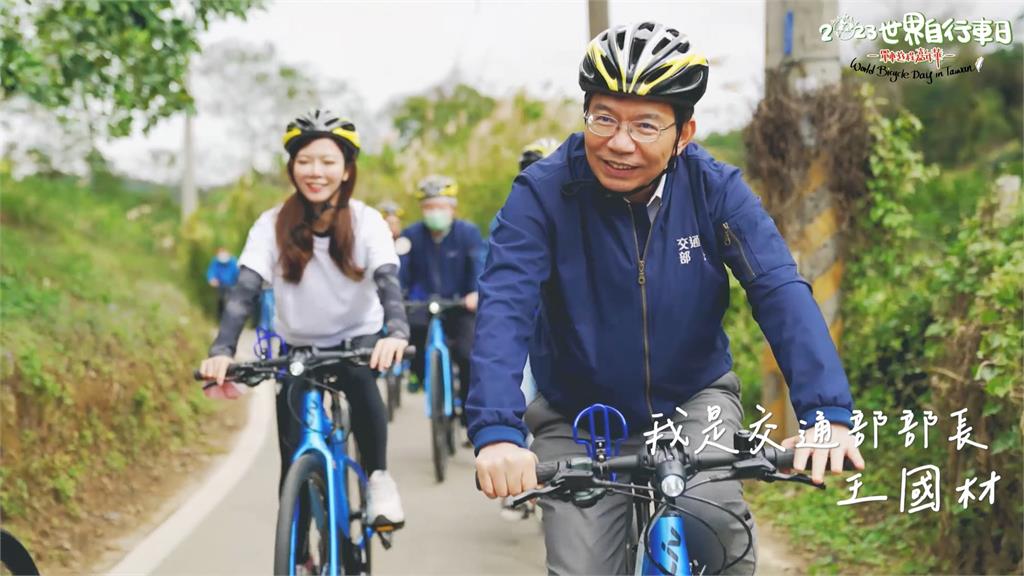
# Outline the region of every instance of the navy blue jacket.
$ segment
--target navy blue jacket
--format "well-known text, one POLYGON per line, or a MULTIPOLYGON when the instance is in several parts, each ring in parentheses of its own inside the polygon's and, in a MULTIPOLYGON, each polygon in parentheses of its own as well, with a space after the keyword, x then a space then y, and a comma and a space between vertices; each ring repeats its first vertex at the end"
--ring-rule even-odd
POLYGON ((652 225, 642 272, 631 212, 623 198, 603 191, 587 164, 581 134, 574 134, 552 155, 528 167, 515 180, 489 242, 489 254, 482 277, 467 412, 470 436, 477 449, 500 440, 523 444, 526 430, 521 418, 526 408, 519 388, 527 353, 541 393, 557 411, 569 416, 598 401, 621 409, 634 433, 651 429, 651 413, 667 414, 732 369, 732 359, 722 320, 729 303, 727 264, 747 292, 754 316, 769 342, 790 389, 797 416, 813 425, 816 410, 822 410, 828 420, 849 426, 852 404, 848 381, 822 315, 775 224, 734 167, 717 161, 698 145, 689 143, 665 182, 661 207, 652 225))
POLYGON ((428 228, 421 222, 413 223, 401 233, 410 240, 411 250, 402 257, 400 272, 401 283, 410 300, 423 300, 432 295, 438 295, 444 298, 458 298, 477 291, 476 281, 481 272, 483 243, 479 229, 472 223, 457 219, 452 222, 452 228, 439 244, 434 241, 428 228))

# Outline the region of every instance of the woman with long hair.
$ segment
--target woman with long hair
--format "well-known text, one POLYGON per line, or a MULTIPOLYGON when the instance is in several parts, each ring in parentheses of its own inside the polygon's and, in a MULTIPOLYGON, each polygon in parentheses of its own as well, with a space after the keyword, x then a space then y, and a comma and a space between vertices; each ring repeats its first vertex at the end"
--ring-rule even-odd
MULTIPOLYGON (((218 334, 200 368, 201 375, 218 383, 205 392, 212 398, 236 398, 241 392, 225 377, 228 366, 232 363, 239 336, 265 280, 273 287, 276 306, 274 329, 290 347, 315 346, 326 351, 373 347, 369 366, 338 364, 336 386, 345 393, 350 407, 352 430, 359 448, 362 464, 369 477, 367 502, 369 519, 376 525, 398 528, 404 524, 404 514, 395 483, 386 467, 387 413, 372 369, 386 370, 401 359, 410 335, 398 277, 398 260, 391 233, 380 212, 351 197, 355 189, 360 141, 354 124, 326 110, 314 109, 288 124, 283 143, 289 156, 287 171, 295 191, 284 203, 264 212, 253 225, 239 261, 239 280, 229 295, 218 334)), ((291 398, 299 388, 285 385, 278 394, 277 407, 282 484, 303 425, 294 418, 288 405, 301 405, 301 398, 291 398)))

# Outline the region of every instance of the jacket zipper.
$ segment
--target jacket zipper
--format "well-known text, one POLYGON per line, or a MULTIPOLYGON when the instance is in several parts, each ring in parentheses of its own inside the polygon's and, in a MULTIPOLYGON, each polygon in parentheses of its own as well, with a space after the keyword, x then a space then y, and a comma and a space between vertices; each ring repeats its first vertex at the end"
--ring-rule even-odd
POLYGON ((755 278, 755 274, 743 249, 743 246, 737 235, 732 230, 728 222, 723 222, 722 226, 725 235, 724 244, 729 247, 734 240, 736 244, 742 259, 751 279, 755 278))
POLYGON ((437 256, 436 263, 437 265, 430 270, 434 288, 430 295, 441 295, 443 291, 440 268, 441 269, 443 265, 443 253, 441 243, 435 241, 434 244, 437 256))
MULTIPOLYGON (((639 270, 638 275, 638 282, 641 292, 643 339, 645 379, 645 396, 649 414, 654 414, 651 398, 650 358, 647 313, 646 283, 645 264, 646 252, 649 246, 655 223, 652 221, 642 255, 640 252, 638 235, 635 222, 632 225, 639 270)), ((628 203, 626 211, 630 210, 628 203)), ((632 223, 632 213, 630 219, 632 223)))

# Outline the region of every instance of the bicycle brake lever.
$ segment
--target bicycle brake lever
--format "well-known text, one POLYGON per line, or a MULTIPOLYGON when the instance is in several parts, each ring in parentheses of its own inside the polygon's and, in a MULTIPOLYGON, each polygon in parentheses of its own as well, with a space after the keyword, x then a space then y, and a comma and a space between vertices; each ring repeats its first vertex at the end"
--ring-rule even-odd
POLYGON ((513 499, 512 503, 512 507, 517 507, 532 499, 551 494, 563 488, 562 483, 557 481, 554 483, 550 483, 542 488, 535 489, 526 491, 513 499))
POLYGON ((761 479, 766 482, 783 481, 801 483, 806 484, 817 489, 824 490, 826 487, 824 483, 820 484, 815 484, 810 477, 804 474, 785 474, 776 472, 774 473, 766 474, 761 479))

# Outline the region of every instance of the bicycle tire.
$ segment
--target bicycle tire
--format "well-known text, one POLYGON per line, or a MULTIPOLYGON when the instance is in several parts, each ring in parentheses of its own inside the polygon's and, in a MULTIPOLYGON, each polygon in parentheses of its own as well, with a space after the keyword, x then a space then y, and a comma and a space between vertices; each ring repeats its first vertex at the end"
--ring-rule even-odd
POLYGON ((431 403, 431 423, 432 455, 436 482, 441 483, 445 481, 448 453, 446 423, 447 419, 444 412, 444 399, 443 378, 441 371, 440 353, 436 350, 432 350, 429 360, 430 362, 432 383, 430 381, 431 403))
POLYGON ((446 447, 449 456, 454 456, 456 451, 455 432, 457 426, 456 422, 456 418, 447 418, 445 428, 445 441, 446 447))
MULTIPOLYGON (((365 486, 360 482, 359 475, 350 467, 346 465, 347 482, 346 486, 348 494, 350 517, 349 521, 350 539, 354 540, 357 534, 361 535, 368 521, 367 512, 367 496, 365 486), (358 488, 354 491, 350 490, 353 485, 358 488)), ((368 540, 364 550, 349 540, 342 540, 346 544, 341 548, 344 573, 349 575, 370 574, 372 562, 372 542, 368 540)), ((350 437, 346 449, 348 456, 358 463, 362 468, 361 452, 353 437, 350 437)))
POLYGON ((407 377, 405 372, 403 371, 402 376, 394 375, 395 387, 396 392, 395 395, 395 405, 397 409, 401 407, 402 394, 402 390, 406 385, 407 377))
MULTIPOLYGON (((460 420, 458 415, 455 411, 453 405, 453 413, 451 417, 447 419, 446 428, 446 442, 449 456, 454 456, 456 452, 456 431, 460 420)), ((461 383, 458 378, 456 371, 453 366, 453 371, 451 376, 452 390, 453 398, 458 398, 459 394, 458 390, 461 383)))
POLYGON ((398 406, 397 401, 398 388, 397 379, 393 372, 389 370, 386 374, 385 379, 386 385, 387 403, 388 421, 392 423, 395 411, 398 406))
POLYGON ((39 576, 39 571, 31 556, 25 547, 11 534, 5 530, 0 530, 0 563, 12 574, 19 576, 39 576))
MULTIPOLYGON (((309 532, 311 528, 317 528, 316 556, 307 559, 313 561, 312 573, 321 574, 329 563, 329 525, 330 521, 329 512, 330 501, 324 474, 324 467, 319 455, 310 453, 300 457, 290 468, 282 489, 276 529, 274 567, 274 575, 291 575, 295 573, 295 562, 300 559, 292 557, 293 524, 299 528, 295 543, 296 548, 307 548, 311 540, 309 532), (304 513, 303 506, 304 501, 308 507, 308 512, 304 513), (299 537, 305 531, 305 537, 299 537)), ((339 558, 343 559, 352 554, 344 547, 352 544, 342 538, 339 558)), ((340 566, 336 573, 345 573, 345 566, 340 566)))

